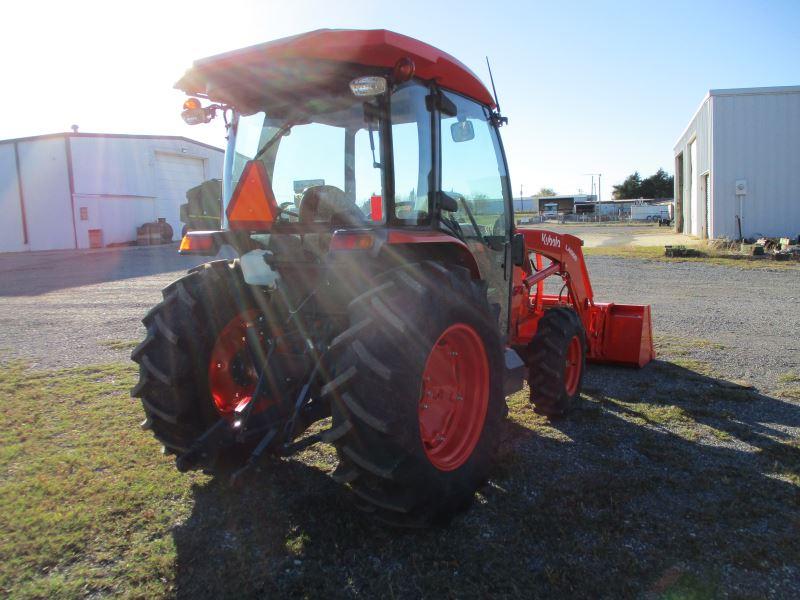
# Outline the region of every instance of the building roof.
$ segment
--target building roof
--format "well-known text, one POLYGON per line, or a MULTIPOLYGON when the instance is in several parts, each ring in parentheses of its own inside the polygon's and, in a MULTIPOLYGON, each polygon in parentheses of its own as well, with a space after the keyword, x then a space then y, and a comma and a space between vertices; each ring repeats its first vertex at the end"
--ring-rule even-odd
POLYGON ((638 203, 647 204, 667 204, 675 201, 673 198, 639 198, 635 199, 618 199, 604 200, 600 202, 596 204, 608 205, 615 204, 634 204, 638 203))
POLYGON ((282 76, 288 84, 314 86, 336 72, 330 65, 350 64, 392 69, 399 59, 407 57, 414 61, 416 77, 425 80, 434 80, 440 85, 472 98, 491 107, 495 106, 494 99, 482 82, 470 69, 452 56, 430 45, 410 37, 386 30, 365 30, 322 29, 276 40, 195 61, 191 68, 174 86, 192 95, 207 95, 215 100, 215 90, 218 98, 224 100, 230 95, 219 90, 228 90, 237 86, 246 90, 253 87, 253 81, 279 81, 282 76))
POLYGON ((567 194, 548 196, 534 196, 532 197, 541 200, 573 200, 578 203, 583 203, 596 201, 596 195, 579 193, 580 194, 567 194))
POLYGON ((182 136, 164 135, 134 134, 102 133, 62 132, 45 134, 0 140, 0 144, 9 143, 25 142, 42 139, 47 139, 63 137, 70 138, 126 138, 176 140, 194 144, 213 150, 224 152, 221 148, 182 136))
POLYGON ((795 86, 784 86, 762 87, 740 88, 716 89, 710 89, 705 95, 685 127, 673 145, 673 150, 677 152, 681 140, 687 132, 707 101, 712 97, 724 97, 735 96, 758 95, 784 94, 791 93, 800 93, 800 85, 795 86))
POLYGON ((760 95, 773 94, 800 93, 800 85, 796 86, 786 86, 764 87, 742 88, 718 89, 710 89, 707 96, 722 96, 745 95, 760 95))

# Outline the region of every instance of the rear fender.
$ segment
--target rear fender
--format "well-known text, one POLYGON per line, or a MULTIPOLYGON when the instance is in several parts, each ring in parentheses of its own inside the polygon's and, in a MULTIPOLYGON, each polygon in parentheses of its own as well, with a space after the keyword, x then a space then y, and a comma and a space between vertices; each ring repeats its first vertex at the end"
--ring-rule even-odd
POLYGON ((331 245, 330 260, 335 264, 357 257, 370 257, 377 260, 385 270, 415 262, 434 260, 468 268, 474 279, 481 279, 480 270, 472 253, 464 242, 442 232, 428 230, 422 231, 410 231, 395 229, 380 229, 378 230, 342 230, 335 232, 331 245), (366 240, 366 235, 372 239, 366 240))
POLYGON ((468 268, 473 279, 480 279, 481 275, 477 262, 469 248, 464 242, 447 234, 435 231, 413 232, 389 230, 382 251, 383 256, 388 260, 402 263, 407 262, 409 258, 419 260, 435 260, 468 268))

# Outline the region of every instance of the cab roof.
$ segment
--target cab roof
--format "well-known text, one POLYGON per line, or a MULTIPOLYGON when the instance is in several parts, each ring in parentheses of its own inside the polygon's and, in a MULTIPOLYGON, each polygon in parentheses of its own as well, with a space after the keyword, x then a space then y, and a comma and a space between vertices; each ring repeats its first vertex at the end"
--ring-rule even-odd
POLYGON ((423 80, 435 80, 437 84, 471 98, 494 109, 495 103, 490 93, 477 76, 462 63, 450 55, 432 46, 410 37, 386 30, 365 30, 323 29, 276 40, 195 61, 193 65, 174 86, 190 95, 203 95, 223 101, 233 101, 238 94, 254 90, 255 82, 280 79, 290 85, 319 85, 334 74, 344 72, 341 68, 344 64, 391 69, 400 58, 409 57, 415 62, 415 76, 423 80))

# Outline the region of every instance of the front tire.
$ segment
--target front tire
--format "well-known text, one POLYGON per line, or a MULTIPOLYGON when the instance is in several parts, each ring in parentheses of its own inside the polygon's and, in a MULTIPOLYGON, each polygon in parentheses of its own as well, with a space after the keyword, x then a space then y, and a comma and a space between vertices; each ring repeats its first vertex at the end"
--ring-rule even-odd
POLYGON ((528 347, 528 358, 530 398, 536 412, 554 418, 563 417, 569 412, 580 395, 585 369, 585 351, 586 347, 585 332, 578 314, 572 309, 562 306, 557 306, 546 311, 539 321, 536 332, 528 347))
POLYGON ((394 525, 422 527, 445 522, 468 504, 490 473, 503 419, 507 411, 502 390, 502 352, 496 324, 492 319, 484 282, 473 281, 468 270, 430 261, 394 270, 379 278, 375 286, 349 304, 350 327, 333 341, 334 351, 340 353, 331 382, 322 391, 331 397, 334 439, 340 462, 333 478, 349 485, 363 509, 394 525))

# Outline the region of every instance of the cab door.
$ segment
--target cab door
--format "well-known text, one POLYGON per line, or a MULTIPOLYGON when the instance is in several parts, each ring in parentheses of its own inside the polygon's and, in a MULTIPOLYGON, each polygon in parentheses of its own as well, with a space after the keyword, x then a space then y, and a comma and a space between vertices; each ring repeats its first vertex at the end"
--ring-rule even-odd
POLYGON ((508 310, 512 271, 510 256, 510 238, 513 218, 510 212, 510 187, 504 158, 497 130, 486 107, 458 94, 442 91, 449 114, 439 110, 439 191, 455 199, 459 210, 448 215, 454 218, 477 262, 483 279, 487 281, 489 301, 498 314, 500 332, 505 335, 508 330, 508 310))

